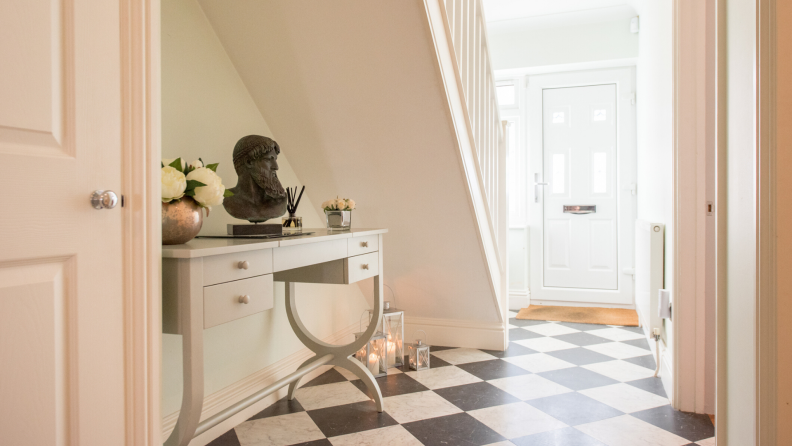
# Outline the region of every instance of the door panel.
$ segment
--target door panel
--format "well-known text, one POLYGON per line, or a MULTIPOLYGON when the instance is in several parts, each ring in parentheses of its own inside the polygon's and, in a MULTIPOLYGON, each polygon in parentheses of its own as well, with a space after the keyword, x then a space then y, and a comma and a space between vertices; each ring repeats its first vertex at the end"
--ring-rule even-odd
POLYGON ((122 209, 94 210, 88 201, 92 190, 113 190, 121 195, 121 131, 120 20, 118 3, 104 0, 7 0, 0 3, 0 119, 0 202, 4 214, 0 221, 0 371, 0 398, 6 410, 0 424, 0 445, 119 445, 125 442, 124 332, 122 281, 122 209))
POLYGON ((635 180, 635 131, 634 108, 629 99, 632 89, 634 71, 628 68, 531 76, 529 80, 529 115, 531 167, 531 177, 536 180, 536 195, 531 202, 531 301, 538 304, 555 302, 633 306, 632 277, 622 271, 632 267, 633 225, 635 214, 635 197, 626 191, 635 180), (591 206, 591 213, 565 211, 565 206, 591 206))

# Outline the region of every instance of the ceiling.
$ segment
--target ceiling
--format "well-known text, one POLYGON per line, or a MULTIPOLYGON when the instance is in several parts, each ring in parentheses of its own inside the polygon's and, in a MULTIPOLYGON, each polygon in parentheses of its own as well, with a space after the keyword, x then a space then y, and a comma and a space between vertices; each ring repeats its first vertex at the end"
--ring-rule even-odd
POLYGON ((584 11, 598 14, 610 10, 623 10, 627 7, 634 8, 637 0, 483 0, 485 14, 487 22, 492 22, 531 18, 537 19, 541 16, 550 16, 558 14, 578 13, 584 11))

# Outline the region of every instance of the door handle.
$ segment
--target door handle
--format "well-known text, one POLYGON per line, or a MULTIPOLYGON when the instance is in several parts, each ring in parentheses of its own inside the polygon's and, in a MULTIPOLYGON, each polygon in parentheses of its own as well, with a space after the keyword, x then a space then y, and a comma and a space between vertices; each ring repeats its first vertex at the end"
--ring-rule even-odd
POLYGON ((117 205, 118 201, 118 196, 113 191, 109 190, 97 190, 92 193, 91 197, 91 203, 94 208, 98 210, 105 209, 113 209, 117 205))
POLYGON ((535 202, 539 204, 540 187, 549 185, 549 183, 545 182, 541 182, 539 178, 540 173, 535 173, 535 180, 534 184, 535 188, 535 202))

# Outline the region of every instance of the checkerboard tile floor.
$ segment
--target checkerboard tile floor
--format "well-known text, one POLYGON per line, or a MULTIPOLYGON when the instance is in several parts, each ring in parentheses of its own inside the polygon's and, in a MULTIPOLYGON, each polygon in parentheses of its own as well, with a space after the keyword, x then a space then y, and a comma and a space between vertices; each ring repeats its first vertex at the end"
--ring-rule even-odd
POLYGON ((714 427, 707 416, 682 413, 671 408, 659 379, 652 377, 655 365, 647 340, 639 328, 538 321, 515 320, 512 312, 510 322, 510 347, 504 352, 432 346, 431 370, 419 372, 391 368, 389 375, 378 380, 385 402, 385 413, 377 413, 365 385, 344 369, 331 369, 299 389, 294 401, 281 400, 213 441, 209 446, 362 445, 436 445, 638 446, 714 446, 714 427))

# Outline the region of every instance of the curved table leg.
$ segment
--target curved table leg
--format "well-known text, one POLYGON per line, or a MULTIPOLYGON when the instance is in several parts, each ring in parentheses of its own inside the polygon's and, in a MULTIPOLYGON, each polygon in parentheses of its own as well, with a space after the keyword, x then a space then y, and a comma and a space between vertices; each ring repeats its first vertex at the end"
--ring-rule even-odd
MULTIPOLYGON (((301 378, 292 382, 289 386, 288 392, 287 396, 288 400, 293 400, 295 396, 296 391, 302 378, 301 378)), ((319 356, 317 355, 308 359, 303 363, 299 366, 298 370, 302 368, 316 359, 319 356)))
MULTIPOLYGON (((349 357, 365 346, 375 332, 379 321, 382 317, 382 294, 380 276, 374 276, 374 315, 362 336, 351 343, 343 346, 332 345, 318 339, 309 332, 301 320, 296 310, 296 290, 294 282, 285 282, 285 304, 287 316, 295 334, 302 343, 317 355, 305 362, 311 361, 317 357, 332 353, 336 358, 328 364, 339 366, 351 371, 362 380, 373 394, 379 413, 384 410, 381 392, 372 374, 368 370, 355 360, 349 357)), ((291 384, 289 388, 289 399, 293 399, 298 385, 298 381, 291 384)))

